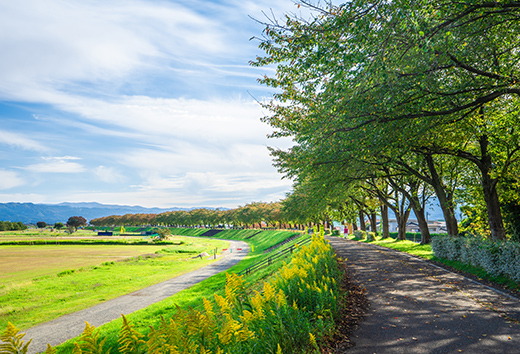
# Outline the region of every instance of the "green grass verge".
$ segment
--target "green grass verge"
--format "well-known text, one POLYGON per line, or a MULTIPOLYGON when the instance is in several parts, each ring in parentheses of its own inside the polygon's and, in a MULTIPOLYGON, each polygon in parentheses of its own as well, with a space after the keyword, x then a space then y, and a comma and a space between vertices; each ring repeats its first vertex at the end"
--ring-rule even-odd
MULTIPOLYGON (((215 275, 162 301, 148 307, 125 316, 130 320, 137 330, 144 334, 149 333, 151 327, 155 327, 161 322, 161 317, 168 318, 174 315, 178 308, 188 308, 202 309, 202 298, 210 298, 217 294, 223 294, 227 272, 237 273, 279 251, 279 249, 264 254, 264 250, 279 243, 295 234, 295 232, 281 231, 239 230, 225 230, 214 236, 225 239, 247 241, 252 250, 246 258, 226 272, 215 275)), ((260 282, 268 278, 288 260, 290 255, 285 258, 280 259, 269 266, 244 277, 246 284, 251 291, 259 289, 260 282)), ((106 339, 106 346, 112 348, 113 352, 116 352, 118 338, 122 320, 118 319, 97 328, 100 337, 106 339)), ((172 229, 172 233, 177 234, 189 235, 191 230, 192 234, 199 235, 207 231, 207 229, 172 229)), ((57 347, 58 353, 70 353, 76 339, 72 339, 57 347)), ((297 242, 296 239, 280 248, 282 249, 297 242)))

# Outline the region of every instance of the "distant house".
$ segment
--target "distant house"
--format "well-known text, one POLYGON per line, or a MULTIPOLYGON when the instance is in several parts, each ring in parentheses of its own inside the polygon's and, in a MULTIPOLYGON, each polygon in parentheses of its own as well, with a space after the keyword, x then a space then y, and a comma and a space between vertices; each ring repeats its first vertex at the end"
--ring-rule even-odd
MULTIPOLYGON (((431 234, 432 233, 446 233, 447 231, 446 225, 445 221, 431 221, 429 222, 428 223, 428 228, 431 234)), ((406 227, 406 231, 408 232, 412 232, 419 233, 420 231, 419 224, 418 226, 417 220, 409 220, 406 227)))

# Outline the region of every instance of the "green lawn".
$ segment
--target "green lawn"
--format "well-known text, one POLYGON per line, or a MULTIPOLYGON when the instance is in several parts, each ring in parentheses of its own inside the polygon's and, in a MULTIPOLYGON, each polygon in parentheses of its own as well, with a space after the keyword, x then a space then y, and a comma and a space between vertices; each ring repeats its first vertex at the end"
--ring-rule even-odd
POLYGON ((394 249, 424 258, 429 260, 434 258, 432 249, 430 244, 422 245, 418 243, 412 241, 406 240, 402 241, 398 241, 391 238, 382 240, 376 238, 376 241, 370 243, 385 247, 394 249))
POLYGON ((216 248, 220 250, 229 247, 227 241, 177 237, 184 244, 171 246, 139 245, 46 245, 24 246, 0 246, 0 277, 2 281, 0 287, 0 328, 5 328, 8 321, 23 329, 50 320, 67 313, 73 312, 162 281, 209 264, 213 259, 192 259, 193 256, 205 251, 209 253, 216 248))

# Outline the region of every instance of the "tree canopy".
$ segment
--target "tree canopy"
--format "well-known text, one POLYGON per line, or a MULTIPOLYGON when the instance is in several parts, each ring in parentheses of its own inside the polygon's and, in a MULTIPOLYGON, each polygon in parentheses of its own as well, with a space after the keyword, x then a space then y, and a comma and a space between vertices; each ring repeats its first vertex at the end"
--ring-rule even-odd
MULTIPOLYGON (((452 234, 458 233, 453 212, 456 196, 466 196, 464 202, 482 206, 485 211, 491 238, 497 240, 506 238, 500 202, 507 190, 499 187, 503 180, 518 181, 520 148, 519 123, 520 68, 519 63, 520 3, 516 1, 399 0, 395 1, 355 0, 340 4, 299 1, 313 13, 307 18, 287 14, 283 20, 271 19, 266 22, 259 46, 266 54, 251 62, 257 66, 273 65, 276 69, 274 75, 264 77, 259 81, 278 90, 265 106, 271 113, 264 119, 274 128, 273 137, 290 136, 296 143, 290 150, 272 150, 276 167, 298 183, 312 179, 314 184, 324 181, 339 180, 332 188, 338 189, 357 184, 364 179, 382 178, 409 197, 414 195, 418 183, 426 183, 439 199, 452 234)), ((420 205, 415 202, 414 212, 420 214, 420 205)))
POLYGON ((80 216, 72 216, 71 218, 70 216, 66 224, 70 228, 74 231, 78 231, 77 230, 79 227, 87 225, 87 221, 84 217, 80 216))

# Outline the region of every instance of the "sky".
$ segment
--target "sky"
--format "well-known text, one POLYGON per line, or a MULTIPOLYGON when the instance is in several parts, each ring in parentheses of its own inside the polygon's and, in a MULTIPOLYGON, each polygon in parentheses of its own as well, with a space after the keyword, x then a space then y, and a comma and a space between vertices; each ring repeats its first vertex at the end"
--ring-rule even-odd
POLYGON ((291 141, 266 138, 272 129, 260 118, 270 114, 257 103, 271 98, 273 91, 256 82, 263 74, 274 74, 274 68, 254 68, 248 62, 263 53, 254 37, 260 37, 264 26, 255 20, 266 21, 265 13, 280 18, 286 13, 301 12, 291 0, 156 0, 24 0, 20 1, 0 0, 0 198, 0 202, 30 202, 34 203, 93 202, 151 207, 218 207, 233 208, 257 201, 269 202, 282 200, 291 189, 291 180, 283 179, 273 166, 267 147, 288 148, 291 141))

